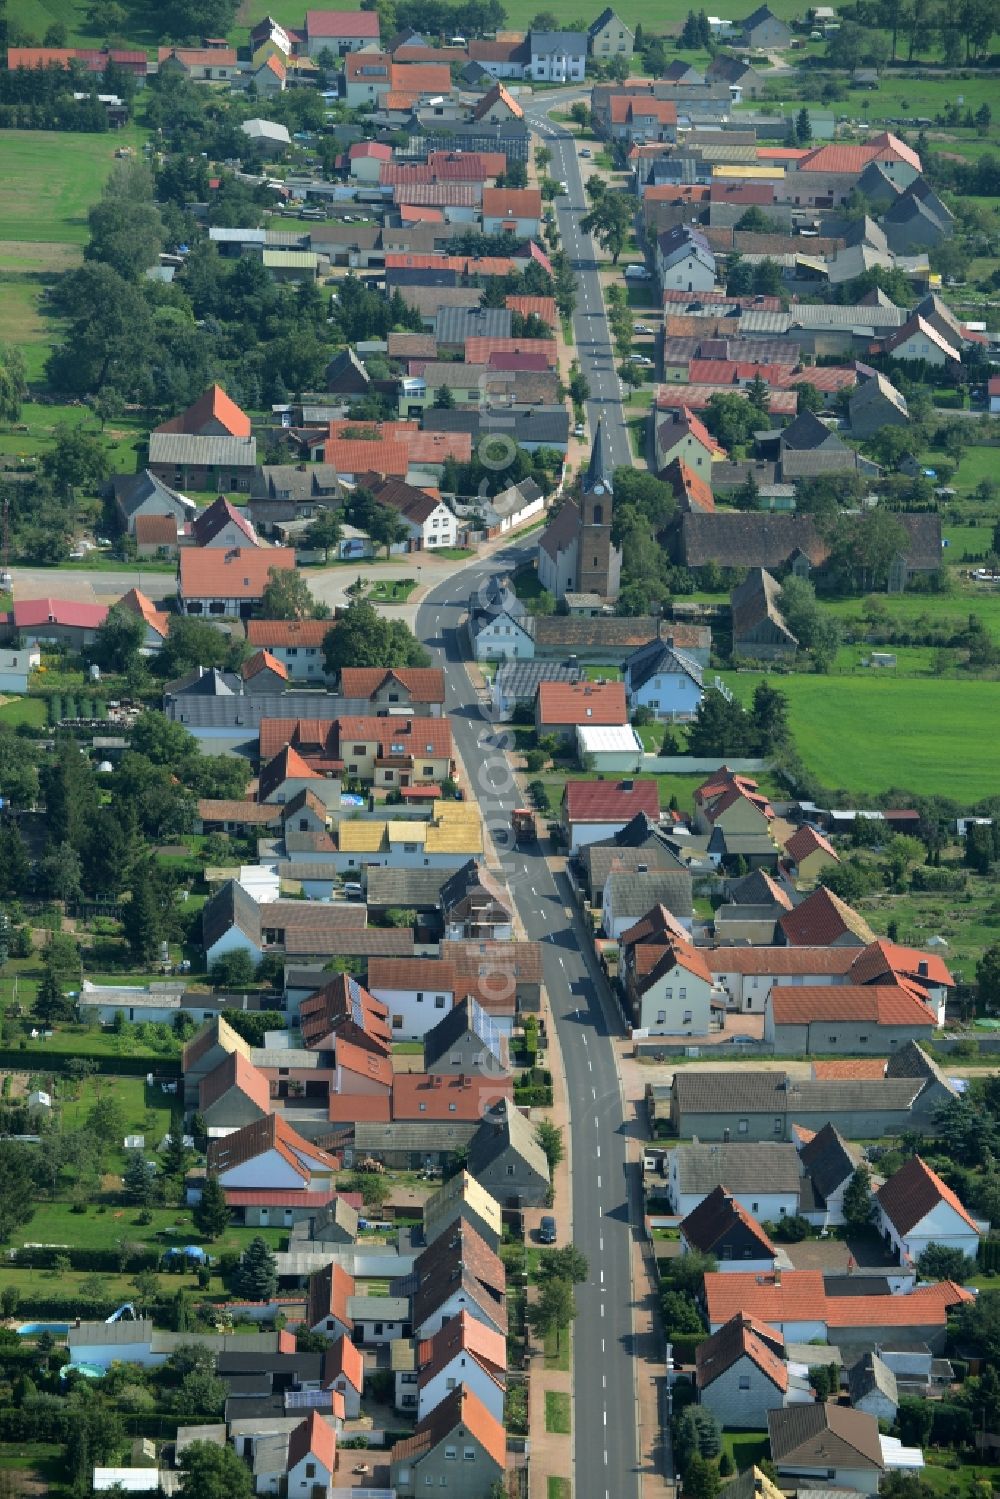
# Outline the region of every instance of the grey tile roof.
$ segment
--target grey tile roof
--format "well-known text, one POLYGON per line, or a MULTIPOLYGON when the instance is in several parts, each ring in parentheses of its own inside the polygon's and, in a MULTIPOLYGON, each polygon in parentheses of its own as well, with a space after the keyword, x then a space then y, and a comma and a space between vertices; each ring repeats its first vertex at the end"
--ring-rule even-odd
POLYGON ((865 1413, 828 1403, 796 1405, 767 1412, 772 1460, 779 1465, 786 1460, 797 1466, 883 1471, 885 1465, 882 1457, 877 1420, 865 1413))
POLYGON ((658 638, 641 647, 627 658, 624 664, 628 671, 630 688, 634 692, 657 674, 667 674, 686 675, 700 687, 703 680, 702 669, 698 663, 684 653, 672 647, 666 639, 658 638))
POLYGON ((251 738, 264 718, 283 717, 331 720, 347 714, 366 714, 370 705, 322 692, 293 692, 238 696, 184 696, 165 699, 163 711, 170 720, 183 724, 193 731, 200 728, 245 729, 251 738))
POLYGON ((438 344, 452 344, 463 345, 466 339, 474 337, 507 338, 511 337, 512 315, 510 309, 474 306, 442 306, 435 317, 435 334, 438 344))
POLYGON ((776 1114, 784 1111, 787 1098, 784 1073, 742 1069, 738 1070, 691 1072, 682 1069, 675 1073, 672 1085, 673 1094, 682 1113, 741 1114, 755 1113, 776 1114))
POLYGON ((369 907, 398 907, 406 909, 427 910, 436 909, 439 903, 442 884, 448 879, 448 871, 437 869, 410 869, 370 868, 367 877, 367 900, 369 907))
POLYGON ((244 469, 256 465, 256 439, 225 436, 199 436, 180 433, 167 433, 151 432, 149 439, 149 463, 154 464, 169 464, 244 469))
POLYGON ((908 1110, 921 1090, 922 1084, 918 1079, 850 1079, 827 1078, 793 1081, 787 1087, 787 1111, 792 1120, 801 1115, 819 1115, 825 1113, 862 1111, 891 1112, 908 1110))
POLYGON ((793 1144, 763 1142, 755 1143, 681 1145, 676 1148, 677 1180, 680 1192, 685 1194, 708 1193, 721 1185, 733 1194, 760 1189, 775 1192, 799 1192, 800 1174, 797 1149, 793 1144))
POLYGON ((898 1406, 899 1396, 896 1375, 875 1352, 867 1352, 848 1370, 848 1386, 851 1403, 854 1407, 866 1396, 875 1392, 881 1393, 894 1404, 898 1406))
POLYGON ((532 30, 528 35, 532 57, 556 56, 564 54, 575 56, 586 56, 588 41, 586 33, 566 32, 545 32, 532 30))
POLYGON ((601 891, 614 868, 636 873, 642 870, 676 870, 679 862, 667 847, 655 841, 642 848, 619 847, 596 843, 585 846, 581 853, 588 875, 589 889, 593 892, 601 891))
POLYGON ((652 871, 648 873, 614 873, 609 875, 605 887, 606 896, 615 917, 632 917, 638 920, 657 905, 662 904, 674 915, 680 918, 693 916, 693 884, 691 875, 685 870, 669 869, 652 871))
POLYGON ((517 1153, 534 1172, 548 1182, 550 1174, 547 1159, 536 1138, 534 1127, 509 1099, 503 1099, 491 1109, 479 1125, 469 1150, 467 1170, 474 1177, 485 1170, 497 1156, 509 1147, 517 1153))
POLYGON ((527 443, 565 445, 569 437, 569 415, 565 405, 517 407, 504 410, 487 410, 482 413, 480 419, 480 430, 493 434, 505 433, 521 446, 527 443))
POLYGON ((859 1162, 860 1156, 844 1139, 832 1124, 827 1123, 800 1151, 800 1158, 820 1196, 826 1200, 852 1175, 859 1162))
POLYGON ((491 1017, 470 994, 458 1001, 444 1017, 424 1035, 424 1070, 429 1071, 468 1033, 474 1035, 494 1060, 498 1068, 504 1067, 504 1044, 502 1034, 491 1017))
POLYGON ((476 1122, 456 1121, 419 1123, 394 1122, 381 1124, 359 1121, 354 1127, 355 1150, 364 1153, 382 1153, 388 1151, 408 1151, 414 1153, 430 1153, 468 1149, 479 1126, 476 1122))

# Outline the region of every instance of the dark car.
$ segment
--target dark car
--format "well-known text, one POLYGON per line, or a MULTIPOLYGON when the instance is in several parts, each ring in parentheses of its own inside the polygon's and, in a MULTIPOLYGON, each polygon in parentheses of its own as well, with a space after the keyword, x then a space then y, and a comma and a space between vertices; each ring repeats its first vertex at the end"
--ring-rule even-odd
POLYGON ((540 1243, 550 1245, 555 1243, 557 1238, 556 1221, 552 1215, 546 1215, 541 1218, 538 1231, 538 1239, 540 1243))

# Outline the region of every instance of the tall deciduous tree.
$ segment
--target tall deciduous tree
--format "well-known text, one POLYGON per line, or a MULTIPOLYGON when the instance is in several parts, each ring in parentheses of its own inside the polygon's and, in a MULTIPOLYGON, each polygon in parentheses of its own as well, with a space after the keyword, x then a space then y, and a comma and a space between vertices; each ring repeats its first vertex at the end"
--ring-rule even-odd
POLYGON ((230 1446, 198 1441, 186 1447, 179 1463, 183 1473, 181 1492, 185 1499, 250 1499, 253 1491, 250 1470, 230 1446))

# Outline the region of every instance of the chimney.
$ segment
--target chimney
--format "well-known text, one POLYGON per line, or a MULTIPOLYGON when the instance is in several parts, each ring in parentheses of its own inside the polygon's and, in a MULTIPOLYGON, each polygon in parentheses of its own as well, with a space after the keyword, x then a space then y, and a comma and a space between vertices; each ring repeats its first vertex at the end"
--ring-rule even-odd
POLYGON ((776 1266, 773 1273, 773 1283, 776 1288, 780 1288, 781 1284, 781 1268, 776 1266))

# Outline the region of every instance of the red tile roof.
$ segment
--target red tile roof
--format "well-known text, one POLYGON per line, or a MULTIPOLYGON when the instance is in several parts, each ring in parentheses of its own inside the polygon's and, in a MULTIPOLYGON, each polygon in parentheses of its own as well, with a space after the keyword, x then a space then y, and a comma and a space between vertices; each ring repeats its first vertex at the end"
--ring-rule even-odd
POLYGON ((930 987, 954 987, 955 980, 941 957, 935 954, 894 944, 885 939, 879 939, 857 956, 851 970, 852 981, 858 983, 871 983, 882 979, 919 986, 925 990, 930 987))
POLYGON ((820 832, 803 823, 784 845, 785 852, 795 864, 799 864, 810 855, 818 851, 825 853, 839 864, 839 857, 829 842, 820 832))
POLYGON ((336 1049, 335 1058, 338 1071, 341 1069, 359 1076, 369 1083, 375 1083, 388 1090, 393 1086, 393 1068, 391 1058, 367 1047, 362 1046, 338 1037, 335 1044, 336 1049))
POLYGON ((324 445, 324 462, 334 467, 338 473, 349 474, 372 472, 405 478, 410 462, 409 445, 401 440, 394 441, 376 440, 372 441, 331 438, 324 445))
POLYGON ((309 37, 321 37, 370 40, 378 41, 380 33, 378 13, 372 11, 346 10, 307 10, 305 17, 305 31, 309 37))
POLYGON ((552 296, 534 296, 511 294, 505 298, 505 304, 508 309, 520 313, 523 317, 536 316, 552 328, 556 327, 557 315, 555 300, 552 296))
POLYGON ((328 1389, 335 1379, 342 1375, 359 1394, 363 1391, 364 1375, 364 1363, 362 1351, 350 1338, 343 1336, 324 1353, 322 1376, 323 1387, 328 1389))
POLYGON ((417 1073, 398 1073, 394 1079, 392 1090, 392 1120, 406 1122, 459 1120, 467 1122, 480 1120, 489 1108, 501 1099, 512 1097, 512 1084, 509 1078, 417 1073))
POLYGON ((670 484, 677 499, 685 503, 688 509, 709 513, 715 510, 714 496, 711 486, 679 458, 672 461, 664 471, 662 477, 665 482, 670 484))
POLYGON ((458 1357, 468 1357, 481 1367, 501 1388, 505 1388, 507 1360, 505 1336, 462 1310, 442 1326, 434 1337, 420 1342, 417 1353, 418 1385, 423 1388, 458 1357))
POLYGON ((461 1384, 441 1401, 416 1428, 413 1435, 395 1444, 390 1453, 391 1463, 396 1464, 402 1461, 415 1462, 453 1435, 466 1432, 479 1443, 502 1471, 506 1463, 506 1432, 467 1385, 461 1384))
POLYGON ((392 668, 344 667, 340 674, 340 691, 343 696, 350 699, 370 699, 383 687, 398 684, 407 691, 414 701, 425 703, 443 703, 445 698, 444 673, 440 668, 392 668))
POLYGON ((628 790, 623 784, 604 781, 568 781, 563 794, 567 820, 572 823, 627 822, 639 812, 643 812, 657 821, 660 814, 658 786, 654 781, 634 781, 628 790))
POLYGON ((875 941, 875 935, 862 916, 821 884, 798 907, 780 917, 780 925, 788 943, 801 946, 826 946, 848 933, 858 937, 865 946, 875 941))
POLYGON ((165 514, 141 514, 135 517, 134 528, 135 539, 138 545, 176 546, 178 541, 178 532, 177 523, 173 516, 165 514))
POLYGON ((536 355, 543 359, 546 367, 553 368, 557 367, 558 357, 556 342, 552 339, 514 338, 476 336, 465 339, 465 362, 469 364, 488 364, 493 362, 493 356, 507 354, 536 355))
POLYGON ((272 1150, 301 1177, 304 1184, 309 1185, 314 1168, 326 1174, 337 1169, 337 1162, 335 1158, 303 1137, 279 1113, 269 1113, 263 1118, 246 1125, 223 1138, 210 1140, 207 1155, 208 1171, 220 1174, 253 1160, 272 1150))
POLYGON ((12 612, 14 627, 33 629, 48 624, 85 629, 98 629, 104 622, 108 613, 108 606, 58 599, 46 598, 15 601, 12 612))
POLYGON ((350 160, 370 158, 389 163, 392 159, 392 148, 386 144, 368 141, 356 142, 350 146, 348 154, 350 160))
POLYGON ((901 987, 884 985, 834 985, 786 987, 773 986, 770 997, 775 1025, 804 1025, 814 1022, 867 1022, 880 1026, 935 1026, 935 1019, 925 1003, 901 987))
POLYGON ((270 570, 291 571, 295 569, 295 551, 291 548, 234 548, 230 550, 185 548, 179 554, 179 591, 183 599, 236 599, 249 602, 260 599, 270 580, 270 570))
MULTIPOLYGON (((727 1271, 706 1273, 704 1280, 705 1298, 710 1324, 727 1323, 742 1313, 766 1324, 824 1321, 827 1301, 823 1277, 820 1271, 803 1271, 757 1274, 750 1272, 727 1271)), ((879 1304, 894 1298, 878 1297, 879 1304)))
POLYGON ((825 1319, 829 1329, 869 1326, 920 1327, 945 1326, 948 1314, 955 1306, 973 1301, 973 1294, 951 1281, 946 1280, 930 1286, 919 1287, 908 1295, 863 1297, 830 1297, 826 1303, 825 1319))
POLYGON ((782 1393, 788 1389, 788 1367, 773 1344, 783 1344, 783 1338, 772 1329, 756 1322, 750 1316, 738 1315, 697 1346, 696 1353, 696 1381, 698 1389, 702 1391, 743 1358, 748 1358, 782 1393))
MULTIPOLYGON (((214 384, 179 415, 169 419, 154 429, 158 433, 188 433, 198 435, 209 422, 218 422, 230 436, 247 438, 251 436, 252 427, 250 419, 218 384, 214 384)), ((207 56, 212 57, 218 55, 210 51, 207 56)))
POLYGON ((854 948, 772 947, 748 947, 719 947, 706 953, 709 966, 714 972, 732 972, 744 975, 768 975, 778 978, 809 974, 842 976, 847 974, 856 960, 858 950, 854 948))
POLYGON ((287 1465, 289 1471, 307 1457, 314 1458, 331 1476, 336 1468, 337 1439, 334 1427, 316 1410, 311 1410, 305 1420, 292 1430, 289 1439, 287 1465))
POLYGON ((165 611, 157 609, 151 600, 138 589, 132 588, 118 601, 120 606, 140 615, 149 627, 164 639, 169 633, 170 615, 165 611))
POLYGON ((355 1291, 355 1279, 338 1263, 334 1262, 310 1275, 308 1284, 306 1318, 308 1327, 314 1328, 322 1321, 332 1317, 350 1329, 353 1323, 348 1310, 348 1301, 355 1291))
POLYGON ((260 650, 247 660, 241 668, 241 675, 245 681, 250 681, 262 671, 269 671, 283 679, 288 679, 288 671, 284 664, 266 650, 260 650))
POLYGON ((885 1077, 886 1058, 845 1058, 843 1059, 817 1059, 812 1062, 812 1075, 814 1079, 877 1080, 885 1077))
POLYGON ((621 681, 603 684, 542 681, 538 689, 538 719, 544 725, 560 725, 565 726, 584 725, 614 726, 628 724, 628 712, 624 685, 621 681))
POLYGON ((797 171, 851 174, 860 174, 869 163, 875 161, 906 162, 919 173, 922 169, 920 156, 897 137, 888 132, 884 132, 859 145, 825 145, 808 152, 798 163, 797 171))
POLYGON ((977 1225, 956 1194, 918 1155, 914 1155, 878 1189, 876 1194, 880 1207, 900 1235, 905 1236, 941 1203, 948 1205, 973 1232, 978 1233, 977 1225))
MULTIPOLYGON (((352 977, 342 974, 331 976, 330 981, 300 1002, 299 1025, 306 1047, 319 1045, 333 1032, 342 1037, 356 1047, 364 1047, 378 1054, 387 1054, 391 1039, 387 1007, 352 977)), ((372 957, 370 966, 383 960, 372 957)))
POLYGON ((270 1086, 267 1078, 238 1050, 229 1053, 217 1066, 201 1080, 199 1092, 199 1106, 202 1112, 234 1089, 244 1094, 265 1114, 272 1110, 270 1086))
POLYGON ((281 620, 253 619, 246 622, 247 641, 252 646, 272 650, 276 648, 299 647, 321 648, 326 635, 332 627, 331 620, 281 620))

